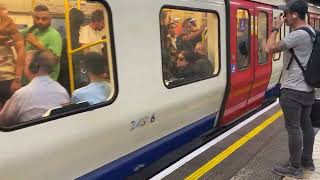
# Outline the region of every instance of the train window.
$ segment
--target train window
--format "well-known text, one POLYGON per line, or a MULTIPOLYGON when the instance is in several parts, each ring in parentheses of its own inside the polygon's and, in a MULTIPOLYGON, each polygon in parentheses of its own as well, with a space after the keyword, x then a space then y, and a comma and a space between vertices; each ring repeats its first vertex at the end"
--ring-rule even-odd
POLYGON ((114 76, 114 55, 111 23, 111 11, 106 3, 91 1, 57 1, 27 0, 23 2, 25 7, 19 9, 14 3, 6 3, 0 4, 0 95, 0 128, 25 127, 78 113, 110 104, 115 99, 116 89, 116 84, 114 76))
POLYGON ((237 65, 239 70, 244 69, 248 67, 250 60, 250 27, 251 27, 250 23, 250 19, 249 10, 239 9, 237 11, 237 65))
POLYGON ((258 60, 259 64, 263 64, 267 63, 268 57, 267 53, 265 51, 265 46, 267 41, 268 35, 268 14, 265 12, 259 12, 258 17, 258 60))
POLYGON ((315 28, 314 26, 315 30, 320 30, 320 19, 315 19, 315 28))
POLYGON ((182 85, 213 77, 217 75, 220 67, 219 36, 219 17, 217 13, 213 12, 208 12, 204 10, 180 9, 167 7, 161 9, 160 18, 160 27, 161 45, 163 77, 164 83, 166 87, 171 88, 182 85))
POLYGON ((310 18, 309 22, 310 20, 310 26, 314 28, 315 28, 315 18, 310 18))

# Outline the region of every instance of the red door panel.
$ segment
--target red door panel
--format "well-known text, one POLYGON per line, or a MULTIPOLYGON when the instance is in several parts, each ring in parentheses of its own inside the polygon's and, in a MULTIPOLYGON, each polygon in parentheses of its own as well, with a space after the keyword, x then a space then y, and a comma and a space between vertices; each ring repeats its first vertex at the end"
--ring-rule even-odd
POLYGON ((260 106, 263 100, 270 78, 272 70, 272 59, 271 55, 266 55, 265 53, 263 64, 261 61, 263 56, 261 54, 264 50, 263 40, 258 35, 258 21, 259 13, 263 12, 266 21, 264 25, 265 29, 265 34, 269 33, 272 27, 272 7, 257 3, 241 0, 232 0, 230 7, 230 51, 231 55, 230 64, 231 71, 230 80, 230 90, 222 120, 220 125, 227 125, 246 113, 260 106), (250 44, 246 46, 248 50, 249 63, 245 68, 241 68, 242 56, 243 52, 246 52, 243 43, 243 32, 246 27, 250 31, 247 37, 251 40, 245 41, 250 44))
POLYGON ((230 92, 227 101, 224 114, 221 122, 222 126, 231 122, 239 116, 245 113, 247 101, 249 97, 250 92, 254 79, 254 63, 252 63, 254 58, 254 41, 253 24, 252 24, 254 16, 254 3, 242 0, 232 0, 230 7, 230 38, 231 42, 230 47, 231 58, 230 62, 231 73, 230 92), (239 62, 243 57, 246 48, 247 48, 249 61, 247 67, 241 69, 239 62), (248 44, 243 45, 243 33, 248 33, 247 37, 249 38, 248 44))
POLYGON ((254 49, 255 54, 254 77, 254 81, 251 90, 246 109, 247 112, 261 105, 271 76, 272 70, 272 54, 267 55, 264 51, 265 44, 268 36, 272 27, 272 7, 270 6, 256 3, 255 8, 256 6, 255 13, 255 31, 254 35, 255 43, 255 51, 254 49))

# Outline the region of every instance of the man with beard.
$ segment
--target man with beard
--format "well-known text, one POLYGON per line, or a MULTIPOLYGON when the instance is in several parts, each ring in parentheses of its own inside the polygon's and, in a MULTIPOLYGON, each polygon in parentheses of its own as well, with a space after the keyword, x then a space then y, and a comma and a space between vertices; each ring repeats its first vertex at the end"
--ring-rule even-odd
MULTIPOLYGON (((62 39, 58 31, 51 26, 51 22, 52 18, 49 10, 47 6, 43 5, 37 5, 34 9, 33 17, 33 21, 34 25, 30 27, 23 30, 22 33, 24 35, 26 42, 25 49, 26 51, 35 50, 48 50, 50 51, 59 58, 60 58, 62 49, 62 39)), ((53 72, 49 75, 52 79, 57 80, 59 75, 60 69, 60 62, 58 62, 54 68, 53 72)), ((25 77, 23 80, 23 84, 26 84, 28 82, 25 77)))

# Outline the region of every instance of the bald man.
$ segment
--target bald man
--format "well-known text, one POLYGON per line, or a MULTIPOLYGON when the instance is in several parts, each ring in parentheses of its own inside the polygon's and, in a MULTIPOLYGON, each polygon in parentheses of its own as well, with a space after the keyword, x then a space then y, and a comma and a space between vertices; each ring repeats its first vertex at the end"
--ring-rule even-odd
POLYGON ((40 51, 36 50, 30 52, 27 54, 25 67, 24 69, 26 77, 31 81, 27 86, 23 87, 14 93, 14 95, 9 99, 0 113, 0 126, 8 126, 31 120, 42 116, 46 112, 50 109, 61 107, 62 105, 70 102, 69 96, 67 92, 60 84, 55 81, 49 76, 52 72, 58 60, 54 54, 47 50, 42 50, 40 51))

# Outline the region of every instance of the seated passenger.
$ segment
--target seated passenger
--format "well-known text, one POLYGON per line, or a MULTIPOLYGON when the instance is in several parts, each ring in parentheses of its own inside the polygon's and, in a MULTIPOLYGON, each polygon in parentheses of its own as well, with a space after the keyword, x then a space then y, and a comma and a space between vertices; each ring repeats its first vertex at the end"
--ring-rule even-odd
POLYGON ((99 53, 95 52, 88 52, 85 56, 86 60, 85 61, 85 67, 88 73, 89 77, 91 83, 88 85, 77 90, 73 92, 71 100, 75 103, 84 102, 89 102, 90 105, 96 104, 102 102, 107 101, 108 98, 110 94, 110 88, 106 80, 106 65, 105 61, 107 61, 107 59, 99 53))
POLYGON ((182 51, 178 56, 179 60, 177 63, 177 67, 179 68, 177 76, 179 77, 195 79, 199 79, 211 77, 213 74, 213 68, 211 63, 208 58, 207 53, 208 55, 207 50, 204 43, 198 43, 196 46, 195 51, 195 55, 191 52, 186 51, 186 52, 182 51))
POLYGON ((70 100, 69 96, 67 92, 60 84, 55 81, 49 76, 52 72, 57 63, 58 59, 54 54, 47 50, 38 50, 29 52, 26 58, 25 68, 24 69, 26 77, 31 81, 29 84, 15 92, 12 97, 8 100, 0 113, 0 125, 4 126, 8 126, 27 121, 31 120, 35 118, 40 117, 48 110, 54 108, 59 107, 63 104, 68 103, 70 100))

